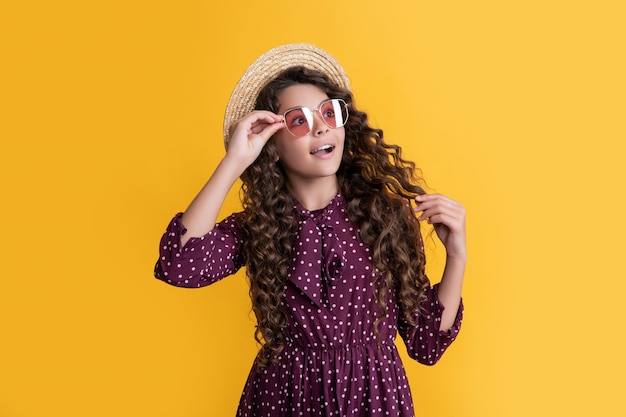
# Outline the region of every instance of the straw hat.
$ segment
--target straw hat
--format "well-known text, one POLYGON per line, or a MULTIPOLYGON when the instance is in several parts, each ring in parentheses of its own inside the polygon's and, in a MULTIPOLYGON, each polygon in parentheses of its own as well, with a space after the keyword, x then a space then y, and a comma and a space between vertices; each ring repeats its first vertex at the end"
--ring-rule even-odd
POLYGON ((304 43, 297 43, 280 46, 272 49, 259 57, 250 65, 242 76, 231 94, 225 113, 223 131, 225 148, 227 147, 229 136, 229 129, 232 124, 253 110, 259 93, 264 86, 289 67, 300 66, 319 71, 328 76, 334 83, 343 88, 350 89, 349 81, 342 67, 332 56, 325 51, 313 45, 304 43))

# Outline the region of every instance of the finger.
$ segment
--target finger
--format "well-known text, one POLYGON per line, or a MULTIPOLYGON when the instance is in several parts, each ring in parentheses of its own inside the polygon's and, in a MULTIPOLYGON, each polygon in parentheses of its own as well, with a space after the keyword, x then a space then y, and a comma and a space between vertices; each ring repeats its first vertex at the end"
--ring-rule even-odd
POLYGON ((449 216, 445 214, 438 214, 428 218, 427 222, 435 227, 439 231, 447 231, 455 234, 463 232, 463 226, 449 216))
POLYGON ((286 126, 281 122, 276 122, 271 124, 267 124, 264 126, 262 128, 258 133, 264 140, 269 140, 274 134, 286 126))
POLYGON ((443 214, 441 211, 433 209, 428 209, 430 210, 426 210, 419 216, 418 217, 418 221, 421 221, 428 220, 429 223, 431 223, 430 219, 438 215, 443 214))
POLYGON ((418 209, 417 211, 422 211, 422 213, 418 216, 418 220, 421 221, 432 218, 433 216, 440 215, 444 215, 454 219, 459 222, 464 222, 465 216, 465 212, 463 207, 458 207, 442 205, 437 204, 431 207, 418 209))
POLYGON ((235 130, 239 128, 245 129, 249 131, 255 126, 259 124, 265 123, 272 124, 277 122, 282 121, 282 117, 271 112, 267 111, 254 111, 249 113, 234 123, 231 129, 235 130))
POLYGON ((426 203, 434 203, 438 202, 453 206, 461 206, 461 204, 454 200, 446 196, 439 194, 426 194, 422 195, 419 195, 415 197, 416 204, 418 205, 426 203))
POLYGON ((423 212, 419 219, 422 220, 434 214, 441 212, 448 213, 454 216, 461 217, 461 218, 465 216, 465 209, 460 203, 442 196, 434 196, 421 202, 416 202, 416 206, 414 209, 414 213, 423 212))
POLYGON ((272 125, 272 123, 265 121, 256 121, 250 126, 249 133, 254 134, 259 134, 264 131, 263 130, 272 125))
POLYGON ((441 212, 460 213, 464 210, 462 206, 446 201, 436 200, 432 200, 430 201, 426 201, 418 204, 414 209, 415 212, 441 212))
POLYGON ((422 202, 440 198, 441 197, 443 197, 443 195, 436 193, 430 193, 432 194, 424 193, 426 194, 422 194, 415 197, 416 202, 422 202))
POLYGON ((448 214, 443 213, 440 213, 429 216, 427 220, 429 224, 443 224, 449 227, 450 223, 453 223, 451 218, 447 215, 448 214))
POLYGON ((282 123, 284 121, 281 117, 268 112, 263 114, 252 114, 249 120, 251 126, 261 125, 268 124, 282 123))
POLYGON ((248 118, 252 120, 258 120, 265 119, 269 121, 271 120, 274 121, 278 121, 282 120, 282 116, 276 114, 270 111, 262 110, 254 110, 242 118, 242 120, 248 118))

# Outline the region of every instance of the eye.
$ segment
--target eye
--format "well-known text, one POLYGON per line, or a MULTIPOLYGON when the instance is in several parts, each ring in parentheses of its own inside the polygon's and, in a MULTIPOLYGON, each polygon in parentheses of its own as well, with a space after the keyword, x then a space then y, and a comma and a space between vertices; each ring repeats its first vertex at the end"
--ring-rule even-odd
POLYGON ((335 116, 335 110, 333 106, 333 100, 329 100, 322 103, 320 108, 320 112, 321 116, 325 119, 333 119, 335 116))
POLYGON ((288 120, 290 126, 300 126, 306 123, 306 121, 304 117, 302 116, 298 116, 288 120))
POLYGON ((305 114, 302 109, 293 109, 285 113, 285 120, 288 127, 296 127, 304 125, 308 122, 305 114))

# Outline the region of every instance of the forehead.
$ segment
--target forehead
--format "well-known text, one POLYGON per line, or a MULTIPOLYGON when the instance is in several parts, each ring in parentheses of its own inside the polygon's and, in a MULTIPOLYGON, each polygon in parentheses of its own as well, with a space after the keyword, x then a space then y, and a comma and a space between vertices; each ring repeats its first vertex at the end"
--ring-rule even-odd
POLYGON ((308 84, 298 84, 286 88, 278 94, 277 98, 280 104, 278 111, 280 113, 290 108, 302 106, 308 107, 312 109, 316 108, 323 101, 329 98, 326 93, 316 86, 308 84))

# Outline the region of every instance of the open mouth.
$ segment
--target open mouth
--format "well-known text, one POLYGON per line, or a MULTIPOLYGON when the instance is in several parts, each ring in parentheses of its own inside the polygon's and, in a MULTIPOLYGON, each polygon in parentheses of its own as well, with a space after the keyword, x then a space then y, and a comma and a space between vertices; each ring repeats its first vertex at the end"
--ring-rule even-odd
POLYGON ((333 151, 335 147, 331 145, 327 144, 325 144, 316 149, 315 149, 309 153, 312 155, 319 153, 329 153, 333 151))

